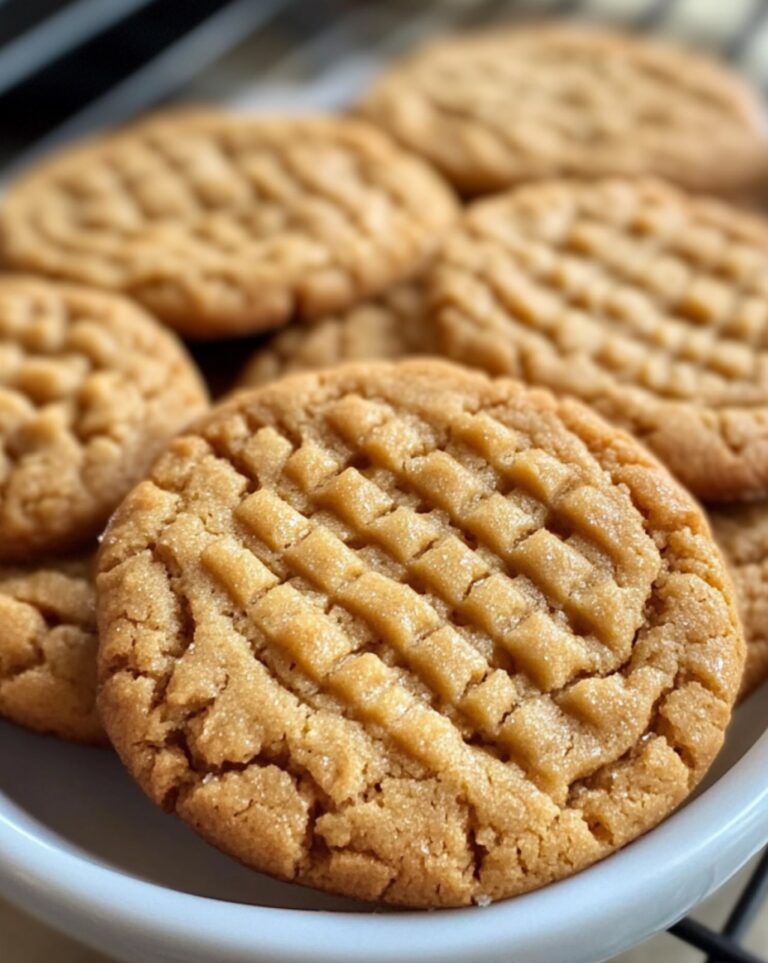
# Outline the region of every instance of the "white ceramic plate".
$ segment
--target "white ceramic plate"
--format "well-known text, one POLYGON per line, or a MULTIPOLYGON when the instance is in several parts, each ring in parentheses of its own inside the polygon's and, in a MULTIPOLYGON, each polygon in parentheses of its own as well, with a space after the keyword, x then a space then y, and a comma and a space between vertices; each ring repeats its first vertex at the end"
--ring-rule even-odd
POLYGON ((599 963, 675 921, 724 882, 768 840, 768 733, 756 738, 768 729, 768 689, 762 688, 738 711, 724 750, 698 796, 654 831, 586 872, 537 892, 488 907, 426 913, 374 912, 365 906, 274 881, 245 869, 207 846, 176 820, 160 813, 141 795, 110 752, 63 744, 0 722, 0 893, 50 924, 116 958, 131 963, 307 963, 430 963, 599 963))

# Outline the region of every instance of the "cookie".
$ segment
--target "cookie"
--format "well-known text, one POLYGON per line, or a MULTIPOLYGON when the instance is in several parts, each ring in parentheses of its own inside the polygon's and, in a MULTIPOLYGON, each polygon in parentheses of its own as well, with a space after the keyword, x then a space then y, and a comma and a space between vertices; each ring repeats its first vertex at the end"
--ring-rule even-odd
POLYGON ((441 352, 463 362, 579 397, 643 440, 692 491, 706 501, 737 499, 768 492, 768 225, 724 204, 691 196, 657 181, 612 179, 588 183, 571 181, 542 182, 473 205, 434 269, 433 294, 441 352))
POLYGON ((158 115, 97 141, 68 149, 9 188, 0 216, 0 252, 10 266, 126 293, 189 337, 237 335, 278 326, 294 315, 314 319, 361 301, 418 272, 456 213, 456 202, 441 178, 417 158, 405 152, 372 126, 349 119, 330 117, 254 118, 214 111, 158 115))
POLYGON ((406 283, 392 289, 376 301, 365 303, 340 314, 311 323, 293 325, 275 335, 266 346, 255 352, 241 373, 238 387, 251 387, 261 385, 292 372, 318 369, 353 360, 394 359, 409 355, 431 354, 434 349, 434 330, 424 302, 424 289, 413 283, 406 283))
POLYGON ((742 191, 765 178, 766 150, 762 109, 758 97, 725 67, 701 55, 660 42, 593 27, 560 24, 498 30, 441 41, 418 51, 386 73, 364 100, 359 111, 395 136, 402 144, 431 161, 462 193, 477 194, 502 190, 533 179, 561 176, 591 177, 651 174, 670 179, 688 188, 716 192, 742 191))
POLYGON ((96 653, 97 643, 94 584, 92 579, 90 554, 64 559, 49 559, 34 565, 0 567, 0 715, 30 729, 85 743, 104 743, 106 738, 95 710, 96 688, 96 653))
POLYGON ((205 392, 195 368, 176 339, 139 308, 118 296, 42 280, 5 276, 0 279, 0 560, 19 561, 84 545, 100 533, 108 517, 126 492, 139 480, 171 436, 206 408, 205 392))
POLYGON ((101 547, 98 580, 100 710, 106 729, 128 769, 154 801, 175 812, 210 842, 264 873, 364 899, 421 907, 489 902, 540 886, 584 868, 652 827, 687 796, 719 749, 741 677, 744 653, 730 582, 699 507, 640 445, 579 404, 434 360, 353 364, 292 376, 235 397, 175 443, 116 512, 101 547))
POLYGON ((747 656, 741 694, 744 698, 768 678, 768 502, 761 501, 757 503, 729 506, 708 512, 715 538, 723 552, 732 574, 740 605, 740 612, 747 644, 747 656))

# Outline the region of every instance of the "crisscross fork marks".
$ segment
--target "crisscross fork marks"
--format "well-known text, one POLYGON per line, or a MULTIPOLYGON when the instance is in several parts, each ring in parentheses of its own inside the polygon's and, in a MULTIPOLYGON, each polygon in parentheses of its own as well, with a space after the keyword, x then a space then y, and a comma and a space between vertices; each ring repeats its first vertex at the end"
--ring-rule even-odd
POLYGON ((375 128, 349 118, 247 118, 213 112, 158 116, 66 154, 34 173, 9 194, 4 213, 4 247, 8 261, 24 269, 126 292, 181 330, 194 335, 270 328, 295 315, 312 319, 349 307, 417 273, 457 211, 451 192, 428 167, 399 148, 375 128))
POLYGON ((480 125, 521 162, 539 145, 546 150, 555 138, 563 138, 565 151, 576 142, 601 143, 615 125, 615 107, 587 89, 590 84, 621 85, 622 105, 627 113, 637 112, 644 129, 634 132, 637 150, 648 150, 653 164, 653 154, 661 147, 669 151, 671 137, 680 151, 687 152, 690 146, 692 120, 703 129, 714 121, 723 124, 722 103, 678 82, 674 92, 676 99, 670 97, 670 75, 660 76, 645 64, 633 61, 628 68, 635 75, 623 77, 623 84, 609 71, 605 74, 593 50, 577 61, 571 49, 566 62, 557 52, 545 52, 539 57, 510 57, 506 63, 489 57, 483 61, 466 58, 466 67, 453 78, 448 70, 418 88, 436 114, 445 113, 480 125), (556 69, 562 81, 557 86, 540 85, 540 98, 530 109, 521 98, 532 74, 546 75, 556 69), (484 103, 480 88, 484 85, 491 97, 502 90, 509 104, 517 104, 517 125, 510 124, 506 115, 490 100, 484 103), (479 95, 473 104, 461 95, 467 89, 477 89, 479 95), (589 125, 573 114, 580 108, 590 110, 589 125), (657 116, 658 124, 651 123, 652 116, 657 116))
MULTIPOLYGON (((627 379, 642 377, 642 364, 667 362, 671 375, 679 363, 689 366, 689 377, 682 382, 691 391, 700 390, 700 379, 706 375, 714 377, 721 390, 732 378, 759 387, 765 376, 765 362, 736 337, 719 337, 722 330, 729 327, 731 318, 724 314, 695 322, 673 301, 666 303, 644 285, 639 277, 611 275, 615 262, 604 263, 590 251, 581 257, 524 241, 516 249, 510 244, 506 250, 523 276, 536 286, 531 293, 538 306, 548 305, 546 314, 534 318, 557 339, 570 337, 564 319, 567 312, 581 312, 581 322, 585 327, 591 324, 595 342, 589 349, 593 357, 627 379), (623 353, 632 366, 627 370, 618 363, 623 353), (644 350, 639 352, 632 350, 639 344, 644 350)), ((512 276, 487 274, 484 279, 494 286, 500 298, 515 310, 520 302, 509 302, 512 276)), ((717 289, 706 290, 710 280, 703 278, 696 281, 702 290, 701 310, 706 311, 716 303, 717 289)), ((524 309, 521 318, 531 323, 535 316, 524 309)))
MULTIPOLYGON (((608 627, 608 639, 618 653, 572 634, 567 625, 538 610, 530 598, 503 571, 494 571, 455 534, 398 503, 353 467, 342 467, 312 444, 296 450, 268 428, 258 431, 238 460, 269 467, 267 480, 275 485, 279 464, 288 476, 315 486, 308 494, 314 512, 330 509, 352 530, 352 537, 381 545, 408 575, 424 578, 430 590, 426 596, 367 565, 331 531, 296 511, 271 488, 260 488, 242 503, 236 514, 242 523, 297 573, 327 594, 331 604, 341 605, 373 628, 444 702, 457 708, 485 737, 500 741, 515 758, 524 743, 527 757, 535 756, 529 734, 536 723, 523 721, 536 710, 515 711, 522 703, 534 700, 538 691, 528 682, 491 666, 451 622, 452 611, 467 617, 543 689, 559 689, 585 669, 606 671, 628 656, 638 617, 608 627), (440 614, 429 600, 439 602, 440 614), (263 457, 268 449, 277 458, 263 457)), ((568 603, 571 594, 582 616, 606 610, 619 590, 602 580, 590 585, 590 564, 558 539, 541 531, 519 553, 510 538, 507 555, 538 582, 543 554, 559 552, 560 565, 574 569, 571 583, 555 579, 536 588, 538 597, 550 595, 556 608, 568 603), (582 598, 577 587, 585 581, 586 593, 582 598)), ((346 420, 346 435, 356 438, 363 451, 382 451, 382 417, 390 416, 386 431, 408 434, 389 409, 349 398, 331 417, 338 424, 346 420), (379 419, 377 437, 367 437, 359 419, 379 419)), ((509 472, 545 497, 562 489, 564 471, 543 453, 532 460, 524 451, 509 472), (549 481, 538 475, 544 465, 549 470, 549 481)), ((621 567, 636 576, 639 559, 621 547, 621 537, 630 534, 619 525, 617 532, 602 530, 603 543, 611 546, 621 567)), ((593 487, 576 486, 564 500, 563 511, 573 514, 585 507, 598 510, 593 487)), ((496 424, 496 446, 511 448, 507 430, 496 424)), ((427 472, 425 494, 440 497, 427 472)), ((494 442, 488 424, 481 419, 485 432, 485 447, 494 442)), ((537 520, 528 519, 519 536, 523 540, 537 520)), ((466 473, 461 467, 446 455, 439 462, 466 473)), ((281 594, 275 612, 291 608, 281 594)), ((497 500, 491 519, 500 522, 497 500)), ((235 596, 242 604, 242 589, 234 589, 235 596)), ((463 423, 465 434, 478 426, 463 423)), ((563 738, 573 740, 564 723, 563 738)), ((489 531, 487 513, 479 513, 489 531)), ((454 477, 455 493, 463 479, 454 477)))
POLYGON ((425 906, 520 892, 580 868, 646 829, 679 803, 715 752, 735 686, 737 643, 729 644, 727 587, 701 517, 675 488, 660 502, 661 470, 637 448, 577 406, 433 362, 357 366, 286 381, 223 407, 196 433, 180 439, 117 513, 103 544, 99 575, 103 681, 101 707, 116 746, 144 787, 209 839, 259 869, 329 888, 425 906), (542 531, 569 548, 616 589, 642 592, 642 623, 616 651, 574 624, 559 602, 562 586, 546 565, 538 587, 516 569, 515 554, 542 531), (519 620, 514 598, 491 593, 500 610, 491 633, 501 640, 519 631, 529 613, 537 616, 521 649, 538 648, 553 626, 560 626, 577 650, 606 654, 606 670, 563 671, 562 640, 527 673, 462 606, 497 575, 508 578, 534 608, 519 620), (510 560, 469 529, 467 518, 496 494, 537 521, 533 531, 506 539, 510 560), (615 503, 616 518, 590 494, 569 523, 567 504, 593 489, 615 503), (542 680, 543 670, 565 672, 560 686, 542 680), (508 682, 518 685, 520 698, 509 700, 508 682))
POLYGON ((469 216, 464 237, 455 239, 442 270, 445 282, 438 285, 438 299, 449 308, 452 300, 482 328, 485 323, 482 295, 462 296, 460 286, 449 282, 450 271, 479 277, 497 300, 496 325, 501 338, 516 325, 534 331, 566 353, 591 357, 610 376, 668 398, 702 398, 711 405, 764 404, 768 393, 768 356, 752 349, 763 344, 768 323, 768 261, 760 248, 757 229, 747 220, 740 235, 739 213, 729 212, 732 223, 730 233, 726 217, 709 216, 709 202, 683 199, 671 189, 655 183, 600 182, 586 187, 562 182, 522 189, 506 199, 479 204, 469 216), (675 242, 676 235, 699 230, 700 242, 675 242), (671 237, 664 219, 682 219, 671 237), (720 257, 722 273, 709 271, 720 257), (713 254, 711 234, 720 242, 713 254), (605 211, 597 212, 599 198, 605 211))
MULTIPOLYGON (((190 219, 193 223, 190 239, 177 234, 176 241, 189 246, 192 253, 202 257, 209 245, 224 255, 261 245, 260 254, 287 268, 286 258, 291 254, 290 245, 277 244, 268 250, 270 239, 278 238, 281 232, 306 231, 321 243, 332 224, 327 215, 335 216, 336 245, 325 250, 317 249, 310 257, 332 260, 337 257, 337 266, 344 266, 343 253, 361 232, 368 233, 370 219, 363 218, 348 191, 341 188, 334 191, 296 162, 287 144, 283 150, 267 143, 256 150, 229 141, 223 136, 191 140, 190 144, 149 137, 135 146, 147 151, 147 163, 164 177, 162 190, 145 170, 141 179, 121 180, 128 199, 137 194, 141 219, 149 223, 190 219), (323 206, 326 216, 322 219, 317 205, 323 206), (152 193, 143 197, 147 184, 152 193)), ((125 161, 117 154, 112 160, 118 171, 125 161)), ((125 229, 128 236, 135 227, 126 222, 125 229)), ((365 188, 361 181, 359 187, 364 205, 365 188)), ((104 169, 107 175, 112 168, 105 161, 104 169)))
POLYGON ((139 308, 116 296, 32 278, 7 276, 0 283, 0 508, 0 557, 21 560, 45 552, 67 551, 96 535, 115 506, 170 435, 205 406, 205 392, 197 374, 180 345, 139 308))
POLYGON ((731 191, 759 180, 758 162, 762 139, 759 105, 750 91, 726 70, 699 56, 652 41, 602 29, 557 25, 540 25, 459 38, 428 45, 386 72, 364 99, 359 109, 410 147, 433 161, 459 188, 471 194, 488 193, 543 177, 655 174, 698 190, 731 191), (706 136, 711 150, 703 153, 699 146, 706 136))
MULTIPOLYGON (((607 181, 593 195, 575 192, 569 218, 558 226, 557 232, 540 234, 537 223, 525 224, 525 192, 521 192, 521 234, 528 243, 507 237, 508 250, 532 271, 564 290, 568 296, 582 298, 585 307, 603 308, 622 321, 621 307, 629 290, 645 297, 657 316, 663 320, 673 357, 713 365, 717 359, 697 356, 694 345, 682 342, 683 335, 731 335, 722 339, 728 347, 744 347, 745 337, 750 338, 749 347, 761 347, 767 330, 765 310, 768 281, 761 228, 747 217, 732 216, 714 201, 689 198, 685 207, 672 189, 652 181, 638 182, 635 192, 622 197, 620 183, 607 181), (763 305, 762 326, 756 330, 747 312, 752 297, 763 305)), ((663 344, 661 326, 644 333, 663 344)), ((642 318, 627 312, 625 323, 640 326, 642 318)), ((738 372, 713 366, 713 371, 732 376, 738 372)), ((702 339, 699 354, 711 343, 702 339)), ((557 201, 557 185, 553 185, 553 200, 557 201)))
MULTIPOLYGON (((172 591, 179 608, 190 608, 190 633, 187 647, 177 655, 171 674, 159 683, 153 702, 162 719, 161 729, 181 743, 192 767, 205 784, 233 770, 244 769, 254 762, 271 762, 304 781, 309 780, 324 808, 334 808, 360 793, 383 772, 383 762, 374 762, 383 753, 355 721, 324 705, 319 693, 304 682, 296 683, 296 671, 270 652, 268 638, 250 614, 270 598, 275 587, 290 587, 235 538, 207 530, 195 516, 181 510, 163 532, 157 543, 158 556, 173 573, 172 591), (220 600, 221 612, 214 619, 199 612, 189 588, 190 579, 210 579, 210 588, 220 600), (200 672, 211 658, 218 664, 216 673, 200 672), (226 643, 217 642, 219 630, 226 643), (235 752, 233 738, 239 742, 235 752)), ((170 792, 168 803, 179 793, 177 785, 170 792)), ((120 672, 119 662, 112 670, 120 672)))

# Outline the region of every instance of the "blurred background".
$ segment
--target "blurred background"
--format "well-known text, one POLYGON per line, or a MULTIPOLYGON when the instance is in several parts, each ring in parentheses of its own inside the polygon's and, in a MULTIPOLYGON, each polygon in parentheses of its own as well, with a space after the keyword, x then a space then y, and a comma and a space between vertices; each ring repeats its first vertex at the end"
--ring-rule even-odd
MULTIPOLYGON (((638 30, 655 32, 705 48, 731 62, 759 88, 768 93, 768 0, 481 0, 446 0, 430 3, 411 0, 129 0, 0 0, 0 182, 54 146, 171 101, 225 102, 239 109, 292 110, 340 107, 353 100, 371 77, 389 60, 423 40, 446 31, 468 29, 521 17, 585 17, 638 30)), ((105 958, 76 946, 0 902, 0 957, 4 963, 107 963, 105 958)), ((620 959, 621 963, 694 963, 705 957, 664 933, 620 959)), ((747 870, 695 913, 695 917, 720 928, 748 877, 747 870)), ((750 925, 744 946, 768 960, 768 902, 750 925)))
POLYGON ((738 64, 757 84, 768 91, 768 4, 763 0, 444 0, 430 3, 413 0, 68 0, 0 0, 0 178, 52 145, 103 126, 122 122, 136 113, 171 100, 224 100, 243 108, 283 109, 338 106, 353 99, 356 92, 383 63, 416 43, 439 32, 470 28, 515 17, 548 16, 582 16, 664 34, 703 46, 738 64))

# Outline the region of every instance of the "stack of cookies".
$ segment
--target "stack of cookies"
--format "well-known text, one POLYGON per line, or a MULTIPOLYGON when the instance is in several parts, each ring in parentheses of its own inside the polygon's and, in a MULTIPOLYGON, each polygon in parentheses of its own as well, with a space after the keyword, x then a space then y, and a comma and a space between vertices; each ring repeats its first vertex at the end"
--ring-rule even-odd
POLYGON ((160 114, 61 153, 11 186, 0 208, 0 562, 0 713, 19 724, 75 740, 110 743, 149 797, 227 853, 264 873, 362 899, 415 907, 485 905, 578 872, 651 829, 689 796, 720 749, 735 701, 768 676, 768 325, 768 223, 755 214, 768 164, 760 103, 726 70, 690 52, 599 30, 552 24, 442 41, 393 66, 350 116, 266 118, 199 110, 160 114), (227 339, 245 365, 225 373, 232 390, 208 412, 204 381, 179 338, 187 338, 208 380, 223 381, 216 340, 227 339))

